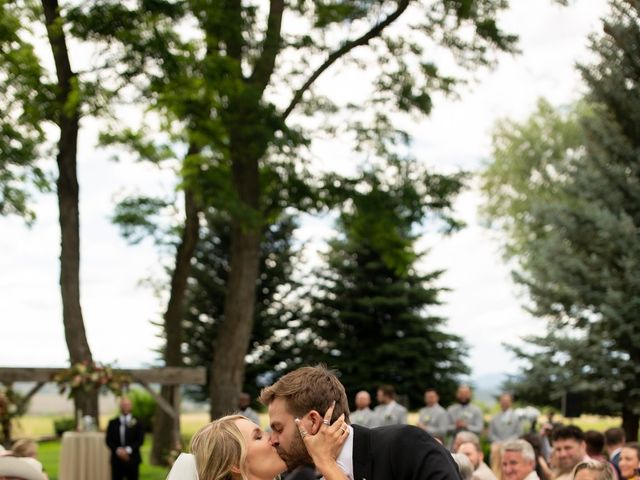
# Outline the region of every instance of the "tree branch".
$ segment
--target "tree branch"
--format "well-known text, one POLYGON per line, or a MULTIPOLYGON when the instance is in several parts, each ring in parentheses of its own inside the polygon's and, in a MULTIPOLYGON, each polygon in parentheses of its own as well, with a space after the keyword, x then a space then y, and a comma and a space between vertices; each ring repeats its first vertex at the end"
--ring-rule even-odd
POLYGON ((282 115, 282 120, 284 121, 301 100, 303 95, 323 72, 339 59, 355 48, 367 44, 372 39, 380 35, 383 30, 401 16, 408 6, 411 0, 400 0, 396 9, 393 13, 388 16, 381 22, 377 24, 366 33, 360 37, 352 41, 345 44, 340 48, 331 54, 327 59, 309 78, 301 88, 297 90, 289 105, 282 115))
POLYGON ((224 3, 223 9, 224 11, 224 17, 229 22, 225 25, 222 25, 221 32, 227 48, 228 55, 240 63, 242 59, 242 53, 243 43, 241 28, 242 22, 241 13, 242 9, 241 2, 237 0, 229 0, 224 3))
POLYGON ((261 92, 265 89, 273 72, 276 58, 280 49, 282 17, 284 9, 284 0, 270 0, 270 9, 267 24, 267 28, 262 46, 262 52, 255 65, 254 70, 249 80, 258 86, 261 92))

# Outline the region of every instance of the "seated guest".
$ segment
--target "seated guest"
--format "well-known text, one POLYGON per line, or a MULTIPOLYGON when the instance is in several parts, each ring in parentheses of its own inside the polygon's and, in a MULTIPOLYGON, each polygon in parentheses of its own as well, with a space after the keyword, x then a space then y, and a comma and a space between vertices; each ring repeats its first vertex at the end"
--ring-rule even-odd
POLYGON ((535 453, 533 448, 529 443, 524 440, 519 439, 506 442, 501 446, 502 468, 502 475, 505 480, 538 480, 539 478, 535 471, 535 453))
POLYGON ((30 439, 19 439, 12 444, 11 451, 14 456, 27 459, 42 473, 44 478, 48 478, 47 474, 45 473, 41 463, 37 460, 38 446, 34 440, 30 439))
POLYGON ((585 432, 586 455, 590 458, 601 462, 606 460, 604 453, 605 438, 602 433, 594 430, 590 430, 585 432))
POLYGON ((605 441, 605 451, 608 456, 609 460, 614 467, 618 475, 619 479, 621 476, 618 464, 619 464, 621 450, 626 443, 624 429, 617 427, 607 429, 604 433, 605 441))
POLYGON ((581 462, 574 468, 572 480, 615 480, 615 471, 612 465, 605 461, 591 460, 581 462))
POLYGON ((521 439, 525 440, 533 447, 536 460, 536 465, 535 467, 536 473, 541 480, 549 480, 553 477, 553 473, 545 457, 542 452, 542 439, 540 435, 533 433, 529 433, 522 435, 521 439))
POLYGON ((15 456, 20 457, 26 457, 37 458, 37 443, 30 439, 19 439, 12 444, 11 450, 15 456))
POLYGON ((498 480, 504 480, 502 469, 502 444, 495 443, 492 447, 490 454, 490 467, 492 471, 495 475, 498 480))
POLYGON ((4 452, 0 457, 0 478, 27 480, 45 480, 46 476, 42 472, 42 465, 36 460, 29 457, 17 457, 4 452))
POLYGON ((620 453, 620 458, 619 465, 621 477, 626 480, 640 480, 640 444, 636 442, 632 442, 625 444, 620 453))
POLYGON ((472 476, 473 480, 497 480, 495 475, 489 467, 484 462, 484 455, 480 445, 479 440, 475 442, 467 442, 460 444, 457 450, 457 453, 462 453, 466 455, 473 465, 474 471, 472 476))
POLYGON ((584 432, 578 427, 573 425, 556 427, 552 433, 552 442, 553 450, 552 457, 556 475, 554 480, 571 480, 573 470, 578 463, 589 460, 586 454, 586 446, 584 432))
POLYGON ((461 444, 469 442, 474 443, 474 442, 479 443, 479 437, 475 433, 468 431, 463 431, 457 433, 454 438, 452 444, 451 452, 456 453, 458 449, 461 444))
POLYGON ((472 480, 474 471, 473 466, 469 458, 465 454, 459 453, 453 453, 452 456, 458 467, 461 476, 463 480, 472 480))

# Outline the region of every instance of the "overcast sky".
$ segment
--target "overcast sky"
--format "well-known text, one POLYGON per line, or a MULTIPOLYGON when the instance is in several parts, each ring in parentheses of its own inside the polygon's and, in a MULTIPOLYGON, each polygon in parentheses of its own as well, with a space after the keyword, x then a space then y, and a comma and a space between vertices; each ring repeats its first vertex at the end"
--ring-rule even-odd
MULTIPOLYGON (((537 98, 543 96, 556 105, 564 105, 578 98, 584 88, 574 67, 576 62, 588 60, 587 35, 600 29, 599 19, 606 13, 606 0, 575 0, 570 7, 560 7, 549 0, 512 0, 513 6, 501 21, 505 29, 520 34, 522 55, 502 57, 498 67, 462 91, 459 100, 438 100, 431 118, 415 126, 413 155, 442 170, 477 170, 490 156, 490 130, 497 117, 523 118, 533 111, 537 98)), ((85 121, 80 144, 79 175, 81 194, 81 281, 82 305, 89 343, 96 361, 117 362, 120 367, 148 366, 157 359, 153 349, 158 346, 157 331, 149 322, 158 319, 162 308, 149 286, 140 284, 142 279, 155 276, 160 270, 157 252, 149 243, 129 247, 109 220, 116 197, 124 191, 166 191, 172 186, 172 176, 149 166, 111 163, 104 153, 96 153, 93 148, 95 126, 85 121)), ((464 337, 470 347, 470 360, 474 376, 515 371, 514 361, 502 346, 502 342, 518 343, 520 336, 541 331, 544 322, 529 317, 519 306, 526 300, 510 280, 509 271, 500 258, 498 236, 478 225, 477 208, 482 199, 473 187, 456 202, 458 215, 469 224, 465 230, 445 238, 430 234, 419 245, 430 248, 424 268, 445 268, 440 285, 452 289, 441 298, 446 303, 438 312, 449 318, 448 329, 464 337)), ((32 228, 25 227, 23 221, 14 217, 0 218, 0 317, 2 324, 0 359, 1 366, 65 366, 68 357, 62 324, 58 282, 59 231, 55 196, 40 196, 36 205, 38 220, 32 228)), ((299 233, 300 239, 320 239, 331 231, 325 222, 309 219, 299 233)), ((316 156, 333 155, 328 146, 319 146, 316 156)))

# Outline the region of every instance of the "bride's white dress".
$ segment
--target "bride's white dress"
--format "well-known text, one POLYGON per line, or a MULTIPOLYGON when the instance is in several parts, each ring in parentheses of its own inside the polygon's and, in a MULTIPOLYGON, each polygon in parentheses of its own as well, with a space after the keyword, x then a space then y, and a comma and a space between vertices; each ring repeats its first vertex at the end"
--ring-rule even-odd
POLYGON ((185 453, 181 453, 176 460, 171 469, 167 478, 167 480, 198 480, 198 477, 195 458, 192 454, 185 453))

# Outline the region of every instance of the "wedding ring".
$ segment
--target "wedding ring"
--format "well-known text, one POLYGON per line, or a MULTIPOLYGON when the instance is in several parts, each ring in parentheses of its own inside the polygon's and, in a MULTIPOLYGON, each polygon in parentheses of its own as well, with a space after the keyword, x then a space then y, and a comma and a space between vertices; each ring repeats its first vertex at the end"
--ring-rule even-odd
POLYGON ((348 427, 344 426, 342 427, 341 428, 341 429, 343 433, 348 431, 348 427))
POLYGON ((329 420, 324 419, 323 421, 323 425, 324 424, 328 426, 330 426, 330 424, 331 424, 329 420))

